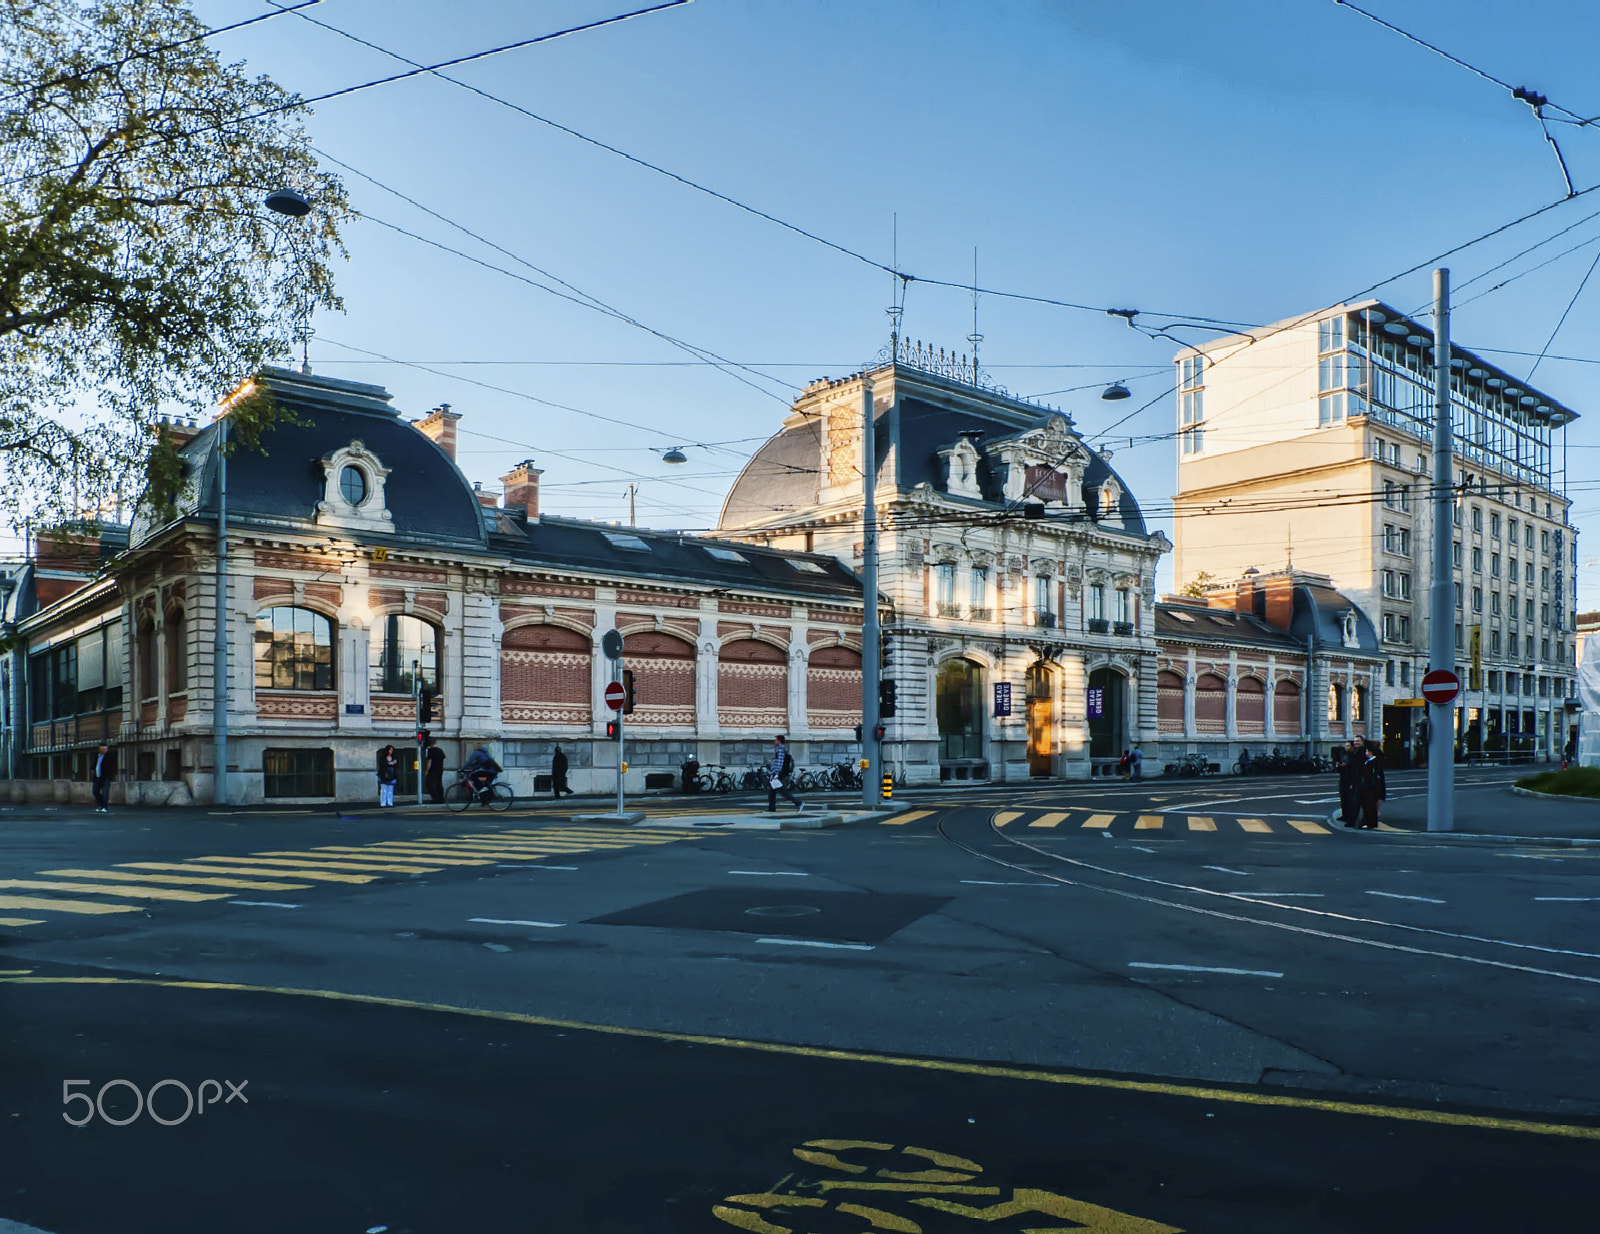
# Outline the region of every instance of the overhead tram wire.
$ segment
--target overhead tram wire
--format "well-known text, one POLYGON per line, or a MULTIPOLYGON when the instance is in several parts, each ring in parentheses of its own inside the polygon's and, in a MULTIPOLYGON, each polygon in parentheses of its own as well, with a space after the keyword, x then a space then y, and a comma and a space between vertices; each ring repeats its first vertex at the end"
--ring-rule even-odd
POLYGON ((222 26, 208 28, 190 36, 136 51, 117 60, 99 63, 68 74, 63 74, 26 90, 18 90, 0 97, 1 104, 29 93, 35 93, 84 78, 93 73, 112 71, 134 61, 172 50, 225 33, 234 31, 318 4, 324 0, 301 0, 293 5, 275 7, 272 11, 222 26))
POLYGON ((1530 369, 1525 382, 1530 384, 1535 373, 1565 322, 1600 261, 1600 254, 1598 252, 1560 317, 1541 351, 1530 369))
MULTIPOLYGON (((422 65, 398 56, 394 57, 415 67, 410 71, 387 76, 306 98, 295 97, 286 102, 219 123, 206 125, 174 134, 162 133, 146 140, 152 143, 235 126, 287 111, 303 110, 317 103, 347 96, 380 86, 392 84, 441 69, 479 61, 498 55, 623 22, 687 4, 692 0, 665 0, 659 4, 604 18, 427 65, 422 65)), ((6 187, 58 171, 70 170, 76 163, 26 173, 3 182, 6 187)), ((283 9, 303 18, 307 15, 297 9, 283 9)), ((145 144, 136 142, 129 149, 145 144)))
POLYGON ((551 294, 608 316, 648 333, 741 381, 769 397, 779 397, 730 371, 733 367, 793 392, 799 388, 752 367, 738 363, 649 326, 621 310, 583 291, 578 287, 402 192, 320 149, 312 147, 318 155, 488 247, 567 289, 572 295, 566 295, 459 250, 368 214, 361 216, 402 235, 473 262, 483 267, 527 283, 551 294))
MULTIPOLYGON (((950 281, 913 275, 785 219, 543 115, 482 88, 439 71, 440 66, 423 66, 398 52, 336 26, 300 12, 301 19, 331 33, 413 67, 414 71, 401 77, 426 72, 457 87, 680 184, 896 278, 907 284, 914 282, 939 287, 1103 315, 1120 315, 1120 310, 1041 296, 973 285, 972 280, 950 281)), ((1254 324, 1188 314, 1143 310, 1138 314, 1172 322, 1192 322, 1234 328, 1253 328, 1254 324)))

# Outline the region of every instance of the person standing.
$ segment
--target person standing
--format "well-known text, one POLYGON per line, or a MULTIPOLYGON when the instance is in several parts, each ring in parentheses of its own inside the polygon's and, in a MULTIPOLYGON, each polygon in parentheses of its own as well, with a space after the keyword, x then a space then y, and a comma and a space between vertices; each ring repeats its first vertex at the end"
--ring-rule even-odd
POLYGON ((773 754, 769 767, 769 799, 767 812, 776 812, 778 795, 782 795, 795 805, 797 811, 804 808, 804 803, 795 796, 789 782, 794 770, 793 760, 787 749, 785 736, 779 735, 774 738, 773 754))
POLYGON ((398 762, 394 745, 387 745, 379 751, 377 758, 377 775, 379 787, 379 807, 392 807, 394 803, 395 787, 398 780, 398 762))
POLYGON ((1135 781, 1142 781, 1142 765, 1143 759, 1142 748, 1136 745, 1133 749, 1130 756, 1130 778, 1135 781))
POLYGON ((112 766, 112 761, 108 745, 103 743, 98 746, 93 765, 92 776, 92 790, 95 803, 95 813, 109 813, 109 783, 112 766))
POLYGON ((435 804, 442 804, 444 800, 444 791, 443 778, 445 763, 445 754, 431 735, 426 740, 425 761, 425 788, 431 801, 435 804))
POLYGON ((1386 782, 1381 752, 1375 747, 1361 742, 1356 749, 1360 762, 1359 793, 1361 812, 1361 827, 1365 829, 1377 829, 1378 823, 1379 801, 1386 797, 1386 782))
POLYGON ((568 758, 557 743, 554 748, 551 767, 553 795, 558 799, 564 794, 568 796, 575 795, 567 785, 568 765, 568 758))
POLYGON ((1359 784, 1360 768, 1354 741, 1344 743, 1338 765, 1338 778, 1341 821, 1345 827, 1352 828, 1358 826, 1360 807, 1359 784))

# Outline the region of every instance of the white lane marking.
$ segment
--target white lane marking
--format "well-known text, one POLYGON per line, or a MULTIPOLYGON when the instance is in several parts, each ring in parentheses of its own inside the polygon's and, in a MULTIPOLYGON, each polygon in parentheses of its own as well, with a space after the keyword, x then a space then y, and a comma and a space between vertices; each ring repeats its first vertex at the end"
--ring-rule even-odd
POLYGON ((1593 902, 1600 901, 1600 897, 1554 897, 1546 896, 1544 897, 1534 897, 1535 902, 1593 902))
POLYGON ((1052 887, 1057 884, 1050 882, 993 881, 989 880, 964 879, 959 881, 964 885, 1007 886, 1052 887))
MULTIPOLYGON (((1210 807, 1220 804, 1252 799, 1237 797, 1225 797, 1205 800, 1165 807, 1158 812, 1165 813, 1188 812, 1203 806, 1210 807)), ((1269 798, 1258 798, 1255 800, 1264 800, 1269 798)))
POLYGON ((1295 799, 1298 804, 1323 804, 1328 803, 1337 802, 1341 799, 1335 795, 1331 797, 1323 797, 1311 799, 1295 799))
POLYGON ((1436 904, 1445 904, 1445 900, 1428 897, 1368 890, 1365 894, 1387 898, 1436 904))
POLYGON ((564 923, 553 923, 541 921, 510 919, 475 918, 467 919, 473 923, 514 925, 541 928, 563 928, 564 923))
POLYGON ((1224 867, 1207 865, 1202 867, 1203 869, 1243 876, 1248 876, 1250 872, 1240 871, 1224 867))
POLYGON ((801 877, 809 877, 809 872, 777 871, 731 870, 727 872, 731 875, 770 876, 801 877))
POLYGON ((874 945, 839 943, 811 940, 763 937, 756 941, 767 944, 793 946, 801 946, 831 949, 869 950, 875 949, 874 945))
POLYGON ((1249 894, 1253 897, 1260 897, 1280 899, 1285 898, 1325 898, 1323 893, 1266 892, 1254 891, 1249 894))
POLYGON ((1278 978, 1283 977, 1284 973, 1264 970, 1248 970, 1237 968, 1139 962, 1129 962, 1129 967, 1145 969, 1167 970, 1202 973, 1210 973, 1278 978))
POLYGON ((1138 845, 1131 845, 1131 847, 1138 851, 1154 854, 1157 850, 1151 848, 1138 845))
POLYGON ((497 868, 506 869, 516 869, 578 871, 580 867, 564 865, 547 865, 540 863, 520 864, 498 865, 497 868))
POLYGON ((288 903, 234 899, 228 902, 236 905, 270 907, 285 909, 298 909, 301 905, 288 903))

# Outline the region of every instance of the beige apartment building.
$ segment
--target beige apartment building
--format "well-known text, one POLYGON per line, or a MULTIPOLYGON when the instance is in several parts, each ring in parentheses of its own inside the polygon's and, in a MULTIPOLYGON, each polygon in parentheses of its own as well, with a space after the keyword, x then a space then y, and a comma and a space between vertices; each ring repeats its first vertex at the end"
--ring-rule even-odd
MULTIPOLYGON (((1379 692, 1386 753, 1395 763, 1407 763, 1421 744, 1424 710, 1412 705, 1428 661, 1432 528, 1433 339, 1430 327, 1371 299, 1227 336, 1178 353, 1178 482, 1175 503, 1175 577, 1179 588, 1198 582, 1231 589, 1246 570, 1296 568, 1319 571, 1373 619, 1385 657, 1379 692)), ((1575 412, 1466 349, 1452 346, 1451 394, 1454 438, 1452 567, 1456 594, 1455 645, 1465 688, 1457 712, 1457 736, 1467 755, 1558 757, 1574 723, 1576 529, 1569 524, 1569 501, 1553 486, 1552 455, 1575 412)), ((1341 702, 1329 691, 1329 720, 1341 702)))

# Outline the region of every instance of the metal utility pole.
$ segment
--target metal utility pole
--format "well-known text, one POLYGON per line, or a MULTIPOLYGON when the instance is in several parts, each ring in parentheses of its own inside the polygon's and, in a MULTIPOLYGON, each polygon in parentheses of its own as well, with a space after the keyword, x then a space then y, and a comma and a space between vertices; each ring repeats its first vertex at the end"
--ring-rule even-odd
POLYGON ((862 629, 862 758, 867 764, 862 773, 862 801, 868 808, 876 808, 880 800, 881 748, 876 738, 881 642, 877 604, 878 593, 877 530, 875 498, 876 476, 874 400, 869 376, 863 375, 862 407, 863 540, 862 545, 863 620, 862 629))
MULTIPOLYGON (((624 779, 626 771, 625 752, 625 731, 624 708, 618 708, 616 713, 617 735, 617 798, 616 813, 619 817, 625 814, 625 800, 624 779)), ((614 663, 613 670, 615 674, 614 681, 620 685, 623 679, 626 664, 619 658, 614 663)))
MULTIPOLYGON (((1449 317, 1449 270, 1442 268, 1434 270, 1435 364, 1435 417, 1432 482, 1433 548, 1430 602, 1429 671, 1455 670, 1454 617, 1454 591, 1452 579, 1453 503, 1449 317)), ((1454 714, 1457 701, 1453 697, 1447 704, 1428 704, 1429 730, 1427 825, 1428 831, 1453 831, 1454 739, 1454 714)))
POLYGON ((417 805, 424 805, 424 788, 427 747, 422 734, 427 728, 431 717, 424 714, 426 709, 423 704, 424 694, 419 661, 413 660, 412 667, 413 688, 418 727, 416 773, 417 805))
POLYGON ((228 802, 228 652, 227 518, 226 489, 227 472, 226 451, 229 421, 226 414, 219 419, 217 440, 218 520, 215 566, 216 611, 214 625, 214 700, 213 709, 214 751, 213 802, 220 805, 228 802))

